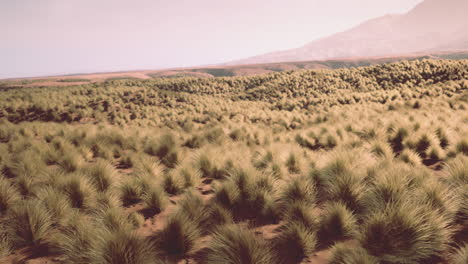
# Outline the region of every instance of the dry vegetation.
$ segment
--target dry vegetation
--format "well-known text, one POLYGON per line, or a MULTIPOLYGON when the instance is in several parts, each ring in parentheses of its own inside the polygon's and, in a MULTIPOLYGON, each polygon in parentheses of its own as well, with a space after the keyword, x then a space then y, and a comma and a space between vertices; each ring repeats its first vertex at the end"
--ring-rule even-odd
POLYGON ((468 61, 443 61, 427 60, 339 70, 307 70, 276 73, 251 77, 150 79, 146 80, 115 80, 97 84, 42 88, 27 87, 3 90, 0 97, 0 263, 18 263, 33 260, 43 263, 224 263, 243 264, 296 263, 371 264, 468 263, 468 61), (327 255, 326 260, 315 261, 323 254, 327 255))

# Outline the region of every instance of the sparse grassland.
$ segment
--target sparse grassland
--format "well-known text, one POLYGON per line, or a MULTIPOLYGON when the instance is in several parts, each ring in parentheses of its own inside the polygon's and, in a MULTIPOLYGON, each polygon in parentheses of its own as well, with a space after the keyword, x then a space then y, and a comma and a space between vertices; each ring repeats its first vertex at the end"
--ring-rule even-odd
POLYGON ((246 77, 204 78, 195 77, 111 80, 101 83, 60 87, 19 87, 0 91, 0 263, 19 263, 32 259, 40 263, 116 263, 120 264, 155 263, 200 263, 267 264, 298 263, 313 259, 313 263, 352 264, 375 264, 466 263, 468 236, 468 61, 425 60, 338 70, 301 70, 246 77))

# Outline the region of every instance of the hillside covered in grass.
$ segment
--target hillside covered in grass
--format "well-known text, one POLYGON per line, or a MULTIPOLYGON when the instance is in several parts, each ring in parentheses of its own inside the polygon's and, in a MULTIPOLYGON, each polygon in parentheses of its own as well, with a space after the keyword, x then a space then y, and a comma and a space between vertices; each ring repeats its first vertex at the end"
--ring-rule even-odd
POLYGON ((58 87, 22 87, 1 89, 0 96, 0 263, 108 263, 128 264, 147 263, 174 263, 291 264, 295 263, 344 264, 467 264, 468 255, 468 60, 424 60, 346 69, 285 71, 247 77, 198 78, 194 77, 114 80, 99 83, 58 87))

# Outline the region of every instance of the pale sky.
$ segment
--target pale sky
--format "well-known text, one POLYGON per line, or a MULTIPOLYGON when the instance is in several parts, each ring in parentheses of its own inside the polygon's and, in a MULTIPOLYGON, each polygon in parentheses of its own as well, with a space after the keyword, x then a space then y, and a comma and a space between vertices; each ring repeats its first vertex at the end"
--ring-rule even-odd
POLYGON ((0 0, 0 78, 22 77, 95 72, 169 68, 223 63, 269 52, 299 47, 309 42, 350 28, 368 19, 388 14, 405 13, 422 0, 241 0, 234 1, 222 0, 0 0))

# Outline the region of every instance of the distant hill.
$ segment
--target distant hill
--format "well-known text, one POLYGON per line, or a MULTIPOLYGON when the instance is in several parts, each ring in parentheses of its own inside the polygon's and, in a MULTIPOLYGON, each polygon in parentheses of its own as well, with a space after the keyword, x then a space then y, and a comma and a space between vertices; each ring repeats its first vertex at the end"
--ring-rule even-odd
POLYGON ((322 60, 286 62, 246 65, 219 66, 196 68, 185 68, 162 70, 151 70, 127 72, 100 73, 88 74, 79 74, 62 76, 31 78, 26 78, 6 80, 0 80, 0 89, 13 88, 19 86, 66 86, 126 79, 136 79, 167 78, 190 77, 206 78, 221 77, 249 76, 282 71, 313 69, 333 69, 358 67, 397 62, 405 60, 442 59, 463 60, 468 58, 468 51, 461 51, 459 52, 441 52, 412 54, 403 56, 356 58, 350 58, 330 60, 322 60))
POLYGON ((300 48, 270 53, 230 63, 231 65, 240 64, 253 64, 292 61, 320 60, 329 59, 351 57, 390 56, 419 52, 426 52, 460 50, 468 50, 468 20, 466 15, 468 11, 468 0, 425 0, 406 14, 398 15, 388 15, 365 22, 355 28, 321 39, 312 42, 300 48))

